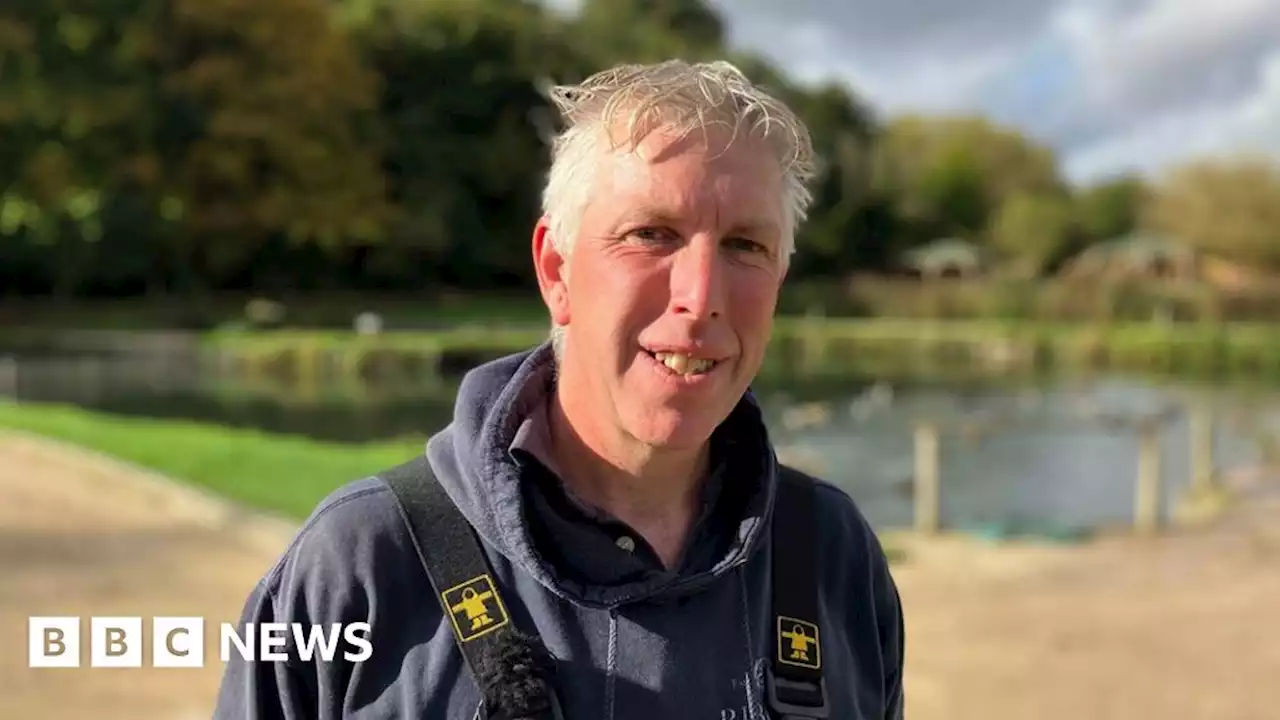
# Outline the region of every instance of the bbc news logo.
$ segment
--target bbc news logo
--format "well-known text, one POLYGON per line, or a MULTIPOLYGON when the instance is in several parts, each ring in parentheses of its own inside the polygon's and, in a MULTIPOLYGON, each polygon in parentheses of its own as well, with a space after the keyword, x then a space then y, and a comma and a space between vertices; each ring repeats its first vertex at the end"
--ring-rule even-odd
MULTIPOLYGON (((343 660, 358 663, 371 657, 370 624, 363 623, 315 625, 300 623, 276 623, 248 624, 241 628, 229 623, 220 624, 219 639, 220 660, 226 664, 234 654, 247 661, 282 662, 291 660, 333 662, 340 655, 343 660)), ((82 642, 81 617, 29 617, 29 668, 81 667, 82 645, 89 646, 89 666, 109 668, 137 668, 143 666, 143 649, 147 644, 142 617, 89 617, 87 641, 82 642)), ((205 661, 205 620, 201 617, 153 617, 150 624, 151 666, 163 668, 202 668, 205 661)))

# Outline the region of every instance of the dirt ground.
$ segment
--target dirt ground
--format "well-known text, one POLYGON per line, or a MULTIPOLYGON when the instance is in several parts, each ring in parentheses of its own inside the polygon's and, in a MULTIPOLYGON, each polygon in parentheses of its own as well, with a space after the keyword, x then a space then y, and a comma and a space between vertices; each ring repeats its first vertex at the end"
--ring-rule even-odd
POLYGON ((962 540, 935 541, 908 549, 910 559, 896 570, 908 622, 907 717, 913 720, 1061 720, 1085 718, 1092 720, 1275 720, 1280 717, 1280 497, 1256 497, 1248 507, 1214 523, 1152 540, 1113 536, 1080 546, 997 548, 962 540))
POLYGON ((218 655, 218 623, 235 621, 248 592, 289 539, 287 525, 249 517, 199 493, 97 456, 37 439, 0 435, 0 595, 0 717, 29 720, 82 717, 179 719, 209 718, 221 671, 218 655), (157 616, 198 616, 206 618, 205 666, 198 669, 150 668, 150 618, 157 616), (144 630, 143 669, 89 668, 89 616, 142 616, 144 630), (28 668, 28 616, 77 616, 81 618, 81 668, 28 668))
MULTIPOLYGON (((908 617, 907 717, 913 720, 1094 720, 1156 718, 1163 720, 1276 720, 1280 709, 1280 495, 1264 500, 1265 481, 1244 481, 1258 499, 1214 525, 1150 540, 1117 537, 1075 547, 996 546, 958 539, 906 542, 906 560, 895 569, 908 617)), ((246 515, 203 495, 98 456, 27 437, 0 435, 0 648, 0 717, 33 720, 74 717, 183 719, 209 717, 221 670, 217 655, 217 622, 235 621, 246 593, 288 540, 290 526, 246 515), (107 614, 204 616, 209 634, 203 669, 105 669, 85 666, 77 669, 27 668, 27 616, 68 615, 84 617, 107 614)))

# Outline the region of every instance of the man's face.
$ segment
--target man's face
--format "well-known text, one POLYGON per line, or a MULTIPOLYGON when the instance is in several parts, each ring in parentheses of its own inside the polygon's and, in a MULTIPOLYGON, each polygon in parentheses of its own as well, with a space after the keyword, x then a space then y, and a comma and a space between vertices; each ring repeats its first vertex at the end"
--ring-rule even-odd
POLYGON ((634 152, 622 151, 602 157, 596 166, 595 182, 570 259, 553 271, 541 258, 551 251, 543 242, 538 265, 554 320, 568 327, 559 383, 577 385, 571 392, 586 402, 591 424, 613 428, 649 446, 671 448, 700 446, 737 403, 759 369, 766 349, 784 266, 781 254, 782 188, 778 163, 760 142, 742 137, 725 150, 726 136, 712 133, 709 142, 701 132, 683 138, 651 132, 634 152))

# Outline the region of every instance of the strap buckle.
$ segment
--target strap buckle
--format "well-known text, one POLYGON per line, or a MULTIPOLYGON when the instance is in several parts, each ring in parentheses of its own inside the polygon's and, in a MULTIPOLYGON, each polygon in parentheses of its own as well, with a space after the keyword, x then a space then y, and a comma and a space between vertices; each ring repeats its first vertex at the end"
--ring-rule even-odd
POLYGON ((772 667, 766 669, 766 679, 767 701, 780 720, 803 720, 809 718, 829 718, 829 700, 824 678, 820 678, 816 683, 779 678, 775 674, 772 667))

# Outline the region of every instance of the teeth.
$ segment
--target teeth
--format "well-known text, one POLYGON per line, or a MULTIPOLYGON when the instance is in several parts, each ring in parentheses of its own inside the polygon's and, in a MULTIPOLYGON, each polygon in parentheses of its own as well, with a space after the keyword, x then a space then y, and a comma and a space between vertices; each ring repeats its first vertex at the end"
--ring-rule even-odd
POLYGON ((653 353, 656 358, 674 372, 682 375, 703 373, 709 371, 715 364, 713 360, 705 359, 696 359, 684 354, 663 352, 653 353))

